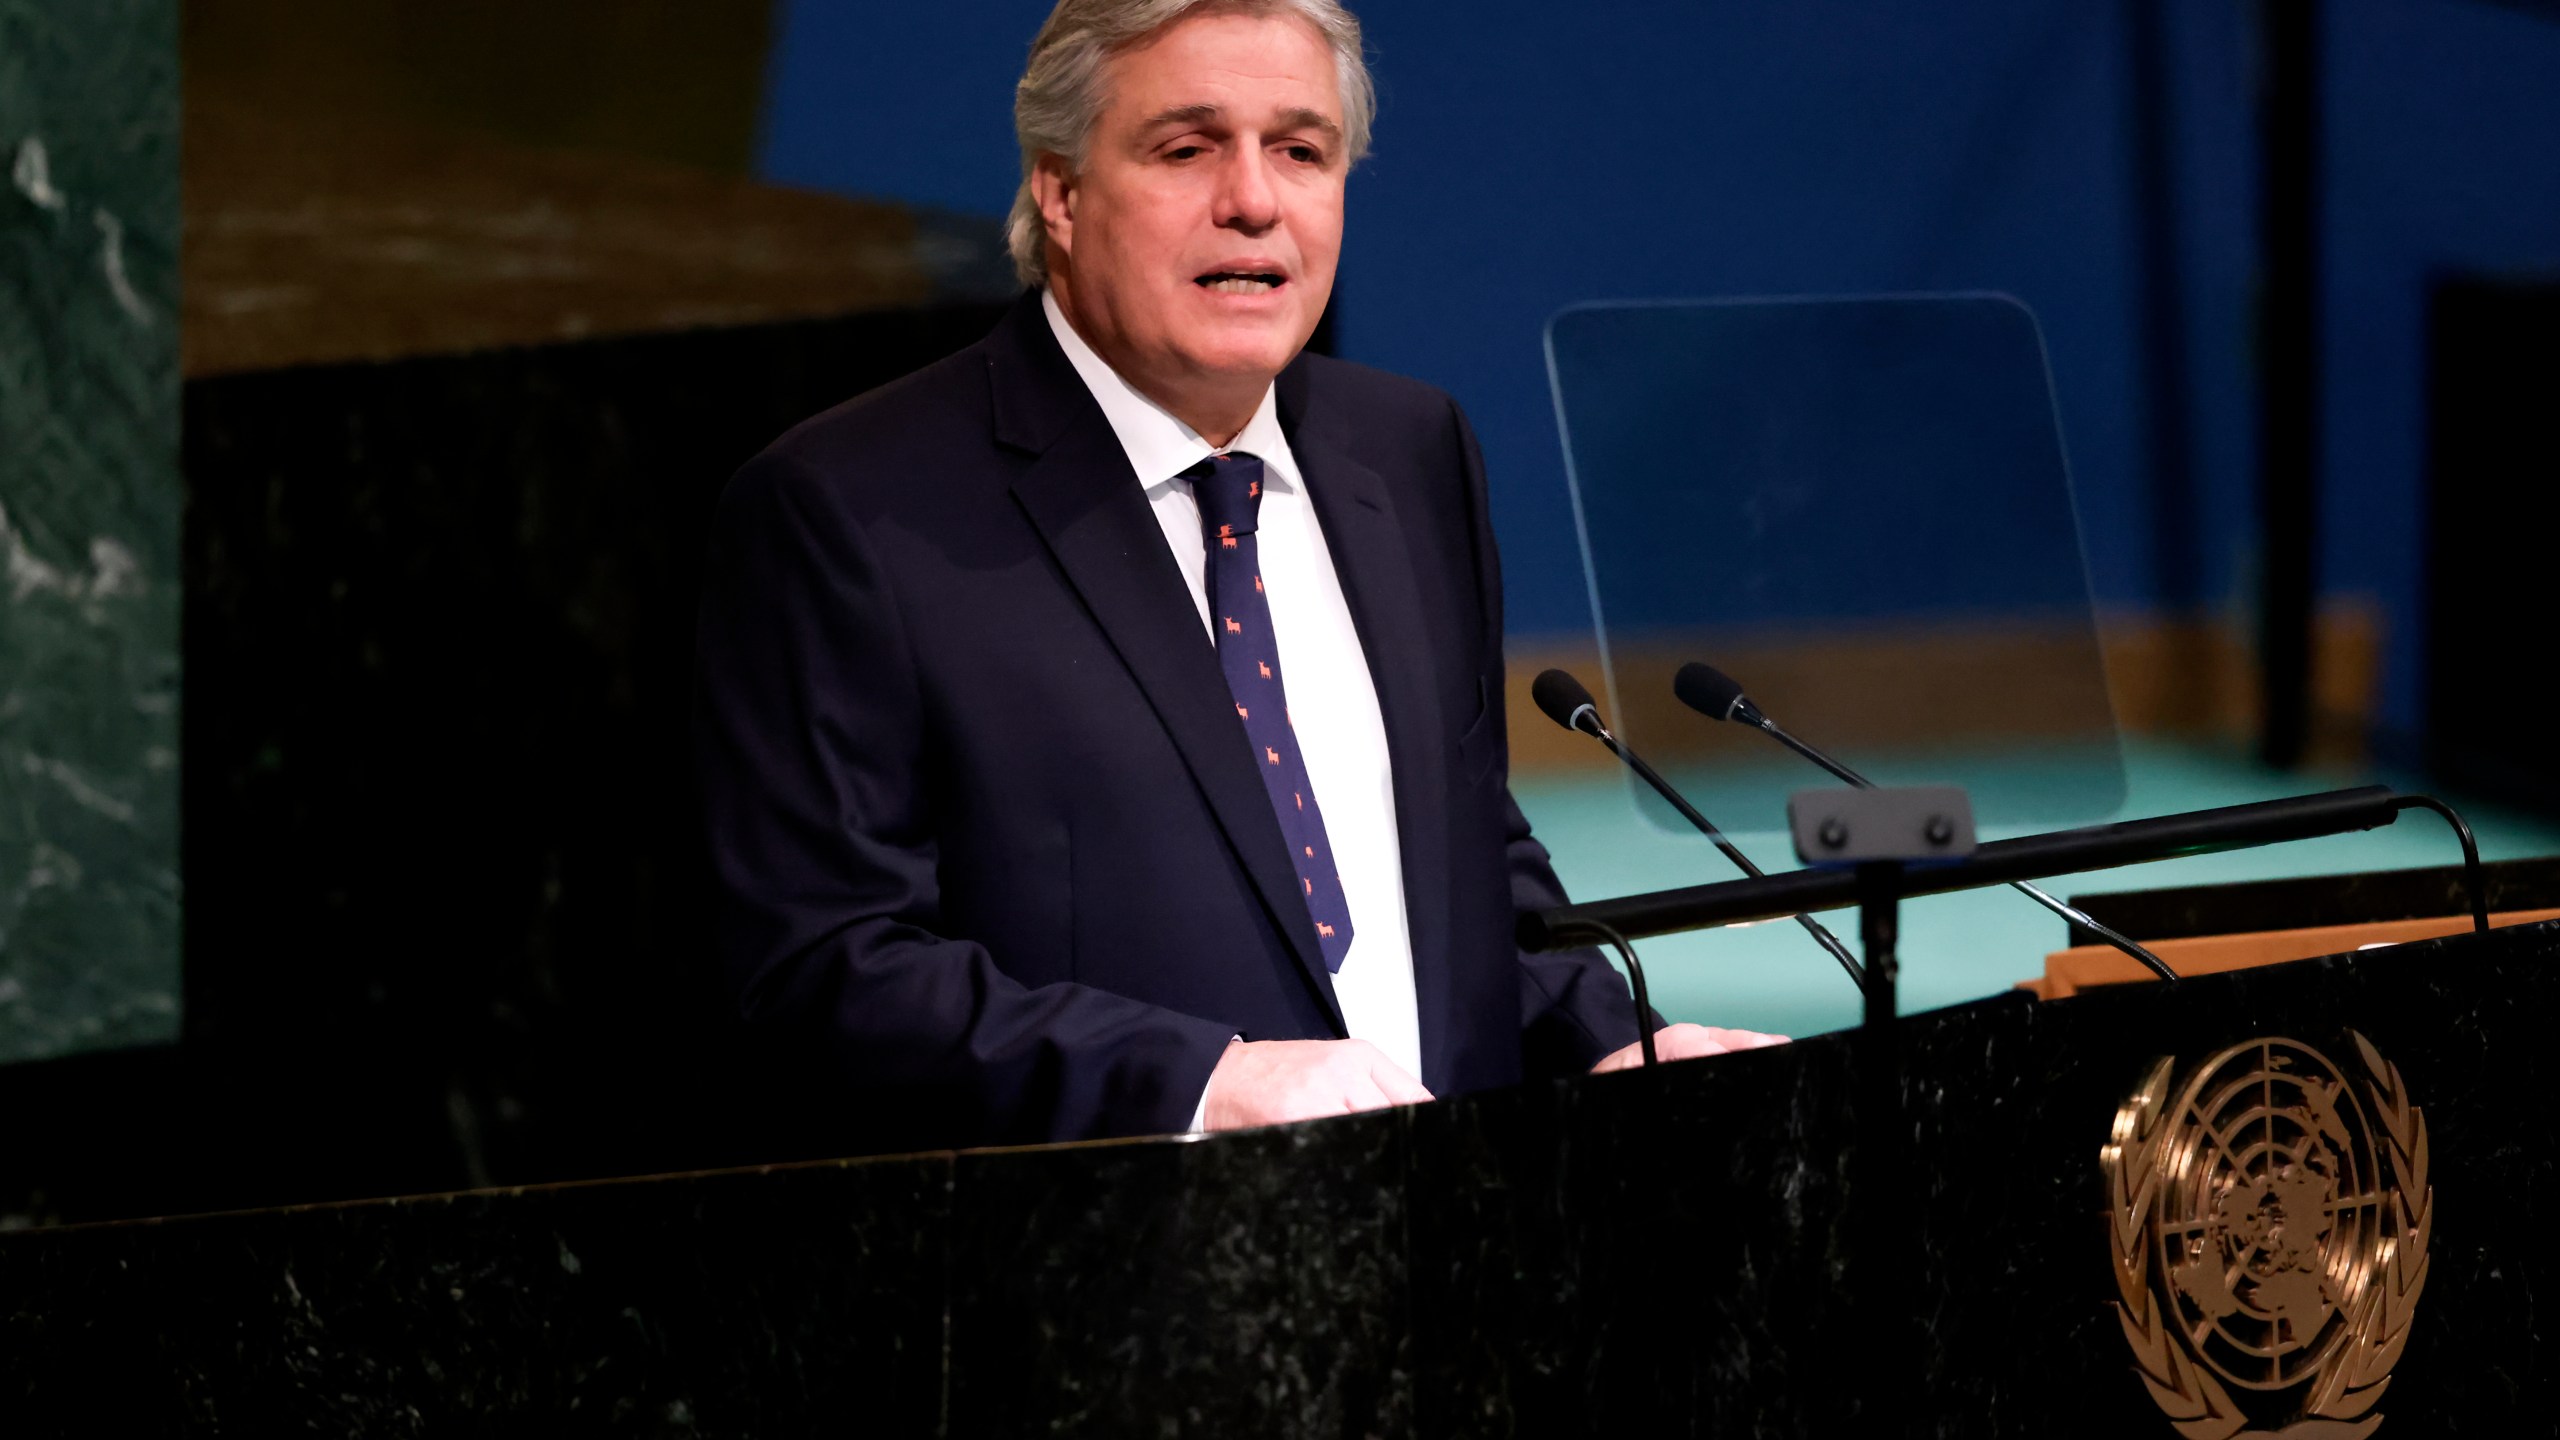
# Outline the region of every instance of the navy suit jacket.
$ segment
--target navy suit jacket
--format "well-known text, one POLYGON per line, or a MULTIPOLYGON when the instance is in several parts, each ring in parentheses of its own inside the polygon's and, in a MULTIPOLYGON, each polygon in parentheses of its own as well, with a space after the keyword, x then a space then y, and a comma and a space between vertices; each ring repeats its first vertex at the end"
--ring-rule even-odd
MULTIPOLYGON (((699 760, 717 889, 718 940, 746 1020, 817 1066, 822 1088, 871 1147, 974 1145, 1170 1132, 1184 1129, 1228 1040, 1328 1039, 1346 1034, 1309 916, 1207 633, 1113 429, 1057 344, 1033 295, 977 346, 799 425, 737 474, 718 507, 700 641, 699 760)), ((1426 1086, 1441 1096, 1579 1070, 1637 1036, 1627 987, 1598 955, 1525 956, 1513 940, 1515 909, 1561 903, 1561 889, 1507 789, 1500 582, 1475 438, 1450 397, 1424 384, 1322 357, 1300 356, 1277 380, 1278 411, 1334 559, 1379 698, 1391 756, 1426 1086)))

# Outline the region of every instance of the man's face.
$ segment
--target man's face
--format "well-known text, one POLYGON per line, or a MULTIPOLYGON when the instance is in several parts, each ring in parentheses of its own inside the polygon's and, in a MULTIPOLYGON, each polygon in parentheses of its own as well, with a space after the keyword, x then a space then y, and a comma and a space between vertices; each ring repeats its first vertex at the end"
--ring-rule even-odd
POLYGON ((1046 160, 1039 193, 1051 247, 1052 286, 1078 329, 1116 369, 1163 402, 1204 389, 1260 388, 1298 353, 1314 330, 1328 300, 1340 247, 1346 169, 1335 57, 1314 27, 1293 17, 1225 14, 1185 20, 1113 59, 1106 75, 1106 98, 1081 174, 1067 175, 1062 161, 1046 160))

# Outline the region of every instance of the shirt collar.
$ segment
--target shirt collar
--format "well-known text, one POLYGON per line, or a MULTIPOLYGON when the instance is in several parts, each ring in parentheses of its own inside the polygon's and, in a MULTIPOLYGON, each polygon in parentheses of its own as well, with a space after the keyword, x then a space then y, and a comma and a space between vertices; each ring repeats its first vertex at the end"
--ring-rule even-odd
MULTIPOLYGON (((1041 305, 1058 343, 1104 413, 1143 486, 1150 490, 1173 483, 1182 472, 1218 451, 1192 428, 1128 383, 1073 329, 1051 291, 1043 288, 1041 305)), ((1229 448, 1263 459, 1266 475, 1279 489, 1297 489, 1298 476, 1276 410, 1276 387, 1268 387, 1253 416, 1229 448)))

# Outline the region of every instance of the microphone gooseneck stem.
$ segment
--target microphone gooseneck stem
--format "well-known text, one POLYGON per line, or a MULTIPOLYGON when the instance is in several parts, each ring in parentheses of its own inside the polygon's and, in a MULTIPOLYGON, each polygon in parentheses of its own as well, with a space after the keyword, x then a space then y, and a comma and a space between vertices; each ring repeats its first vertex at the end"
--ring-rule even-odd
POLYGON ((1749 722, 1771 736, 1803 758, 1848 784, 1861 789, 1875 788, 1874 782, 1818 748, 1797 738, 1756 709, 1749 715, 1749 722))
POLYGON ((1649 1001, 1649 987, 1641 964, 1631 945, 1613 929, 1601 924, 1596 928, 1621 957, 1627 969, 1636 1013, 1637 1042, 1643 1067, 1649 1071, 1658 1064, 1653 1022, 1656 1017, 1649 1001))
POLYGON ((1599 737, 1614 753, 1748 876, 1759 878, 1765 873, 1673 788, 1640 756, 1605 731, 1599 737))
MULTIPOLYGON (((1592 733, 1748 877, 1761 878, 1766 874, 1646 762, 1594 719, 1592 733)), ((1862 991, 1866 988, 1867 977, 1865 968, 1841 941, 1810 915, 1798 914, 1792 918, 1835 960, 1862 991)))
MULTIPOLYGON (((2011 887, 2076 927, 2084 929, 2140 963, 2161 980, 2175 980, 2181 978, 2166 962, 2142 945, 2032 883, 2020 881, 2011 887)), ((1856 788, 1876 788, 1871 780, 1814 746, 1797 738, 1752 706, 1742 718, 1817 766, 1856 788)))
POLYGON ((2397 811, 2419 808, 2430 810, 2446 820, 2454 831, 2462 851, 2466 893, 2477 933, 2486 933, 2491 927, 2488 908, 2486 886, 2475 837, 2470 827, 2449 805, 2432 796, 2418 794, 2397 797, 2394 804, 2397 811))
POLYGON ((2034 900, 2069 923, 2085 929, 2142 964, 2160 979, 2174 981, 2181 977, 2155 954, 2138 943, 2030 882, 2013 882, 2012 888, 2034 900))

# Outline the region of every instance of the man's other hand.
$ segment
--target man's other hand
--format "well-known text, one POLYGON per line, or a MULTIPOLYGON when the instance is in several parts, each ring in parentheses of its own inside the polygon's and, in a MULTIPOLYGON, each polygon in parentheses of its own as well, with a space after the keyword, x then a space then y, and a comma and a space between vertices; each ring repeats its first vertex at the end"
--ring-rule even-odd
MULTIPOLYGON (((1654 1039, 1658 1060, 1667 1061, 1695 1058, 1788 1043, 1790 1037, 1680 1022, 1655 1031, 1654 1039)), ((1642 1063, 1641 1046, 1632 1044, 1609 1055, 1593 1066, 1595 1074, 1640 1067, 1642 1063)))
POLYGON ((1276 1124, 1433 1100, 1431 1093, 1372 1044, 1361 1040, 1237 1042, 1229 1044, 1210 1078, 1205 1094, 1203 1127, 1211 1132, 1276 1124))

